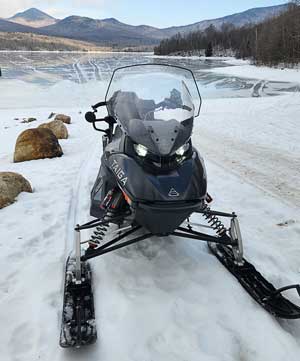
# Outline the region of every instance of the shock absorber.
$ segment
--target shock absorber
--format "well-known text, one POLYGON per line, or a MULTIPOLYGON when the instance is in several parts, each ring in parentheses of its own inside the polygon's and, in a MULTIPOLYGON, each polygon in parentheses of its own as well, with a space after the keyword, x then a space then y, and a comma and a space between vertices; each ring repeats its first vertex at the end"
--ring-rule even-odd
POLYGON ((107 226, 101 225, 102 226, 97 226, 95 230, 94 230, 90 240, 88 243, 90 248, 95 248, 99 246, 101 241, 102 241, 107 231, 107 226))
POLYGON ((209 213, 211 209, 210 208, 207 204, 205 204, 203 209, 204 213, 202 214, 210 226, 210 227, 216 231, 217 235, 221 236, 225 234, 227 232, 227 228, 225 226, 220 220, 217 216, 209 213))
POLYGON ((118 213, 120 205, 121 205, 124 198, 122 192, 116 188, 109 191, 102 202, 101 207, 105 212, 104 218, 102 218, 105 223, 104 225, 98 226, 96 228, 91 236, 89 243, 89 248, 96 248, 99 246, 105 235, 111 219, 112 221, 118 213))

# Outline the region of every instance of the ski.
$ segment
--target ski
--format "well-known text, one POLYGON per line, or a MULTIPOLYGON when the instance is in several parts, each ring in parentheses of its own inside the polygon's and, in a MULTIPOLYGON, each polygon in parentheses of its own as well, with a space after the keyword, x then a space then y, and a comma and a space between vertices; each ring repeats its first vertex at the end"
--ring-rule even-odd
POLYGON ((92 289, 92 279, 90 265, 86 262, 82 262, 81 267, 81 283, 76 283, 76 259, 69 257, 66 263, 65 275, 64 296, 61 331, 60 338, 60 346, 64 348, 75 347, 79 347, 95 343, 97 339, 97 334, 95 318, 93 294, 92 289))
POLYGON ((230 247, 225 245, 208 243, 209 249, 231 274, 236 277, 239 282, 251 297, 267 311, 275 317, 287 319, 296 319, 300 318, 300 307, 294 304, 282 295, 283 292, 290 289, 296 289, 300 297, 300 285, 293 285, 277 289, 268 281, 261 274, 253 265, 244 259, 241 263, 237 264, 235 260, 234 255, 230 247))

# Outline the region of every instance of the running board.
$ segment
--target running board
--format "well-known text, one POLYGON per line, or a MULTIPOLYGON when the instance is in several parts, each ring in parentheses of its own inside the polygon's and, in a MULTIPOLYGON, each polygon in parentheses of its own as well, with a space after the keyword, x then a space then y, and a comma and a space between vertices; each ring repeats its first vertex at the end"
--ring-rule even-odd
POLYGON ((243 262, 237 265, 232 251, 230 247, 225 245, 208 243, 209 248, 216 257, 237 279, 242 286, 255 301, 271 314, 276 317, 286 319, 296 319, 300 318, 300 307, 294 304, 283 296, 282 295, 283 292, 290 289, 296 289, 300 297, 300 285, 293 285, 277 289, 261 275, 261 273, 251 264, 244 259, 243 262))

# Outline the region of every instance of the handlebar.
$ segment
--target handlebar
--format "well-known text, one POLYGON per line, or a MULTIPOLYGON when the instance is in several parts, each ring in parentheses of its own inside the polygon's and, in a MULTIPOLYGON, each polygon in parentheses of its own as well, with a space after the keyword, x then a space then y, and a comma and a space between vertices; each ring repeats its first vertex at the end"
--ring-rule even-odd
POLYGON ((107 103, 104 101, 105 102, 100 102, 94 105, 92 105, 92 108, 95 112, 99 107, 106 106, 107 103))

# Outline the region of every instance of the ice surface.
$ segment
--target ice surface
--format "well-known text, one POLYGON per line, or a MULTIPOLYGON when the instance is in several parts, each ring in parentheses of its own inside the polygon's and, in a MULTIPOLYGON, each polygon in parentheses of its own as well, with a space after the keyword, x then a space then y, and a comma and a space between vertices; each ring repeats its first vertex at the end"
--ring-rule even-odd
POLYGON ((0 52, 0 65, 2 69, 1 87, 7 90, 1 93, 0 102, 0 108, 7 107, 12 107, 16 108, 50 106, 56 107, 61 105, 62 97, 57 97, 58 92, 64 92, 64 105, 69 106, 84 105, 90 103, 102 96, 106 88, 113 69, 117 67, 126 65, 151 62, 184 66, 194 71, 203 98, 227 98, 277 95, 287 91, 294 91, 299 88, 299 84, 294 83, 295 79, 289 78, 288 83, 285 78, 276 77, 275 81, 258 82, 254 75, 245 79, 245 67, 237 74, 226 75, 227 70, 232 72, 232 68, 239 70, 241 61, 236 62, 232 58, 224 61, 220 58, 209 59, 193 57, 189 58, 175 57, 152 57, 146 54, 87 53, 55 53, 39 52, 35 53, 23 52, 0 52), (232 67, 232 62, 239 65, 232 67), (39 100, 38 105, 36 101, 37 95, 39 100), (222 69, 225 74, 219 74, 222 69))

